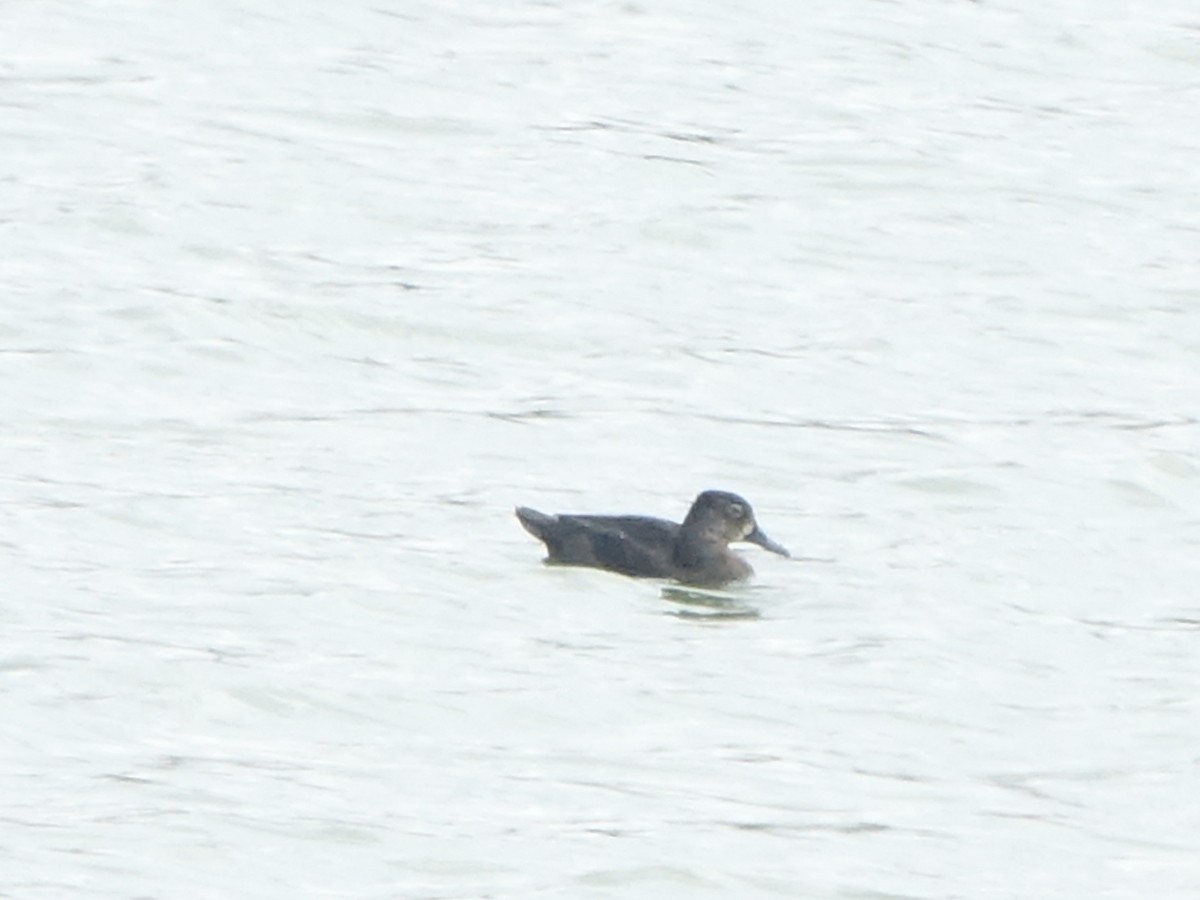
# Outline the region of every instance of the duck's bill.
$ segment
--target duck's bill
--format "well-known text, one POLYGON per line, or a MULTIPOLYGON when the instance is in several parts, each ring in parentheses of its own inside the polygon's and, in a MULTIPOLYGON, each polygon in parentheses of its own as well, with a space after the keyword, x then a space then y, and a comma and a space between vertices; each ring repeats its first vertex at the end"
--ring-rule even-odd
POLYGON ((745 541, 758 545, 764 549, 782 556, 790 558, 790 553, 786 548, 772 540, 760 529, 756 526, 753 531, 744 538, 745 541))

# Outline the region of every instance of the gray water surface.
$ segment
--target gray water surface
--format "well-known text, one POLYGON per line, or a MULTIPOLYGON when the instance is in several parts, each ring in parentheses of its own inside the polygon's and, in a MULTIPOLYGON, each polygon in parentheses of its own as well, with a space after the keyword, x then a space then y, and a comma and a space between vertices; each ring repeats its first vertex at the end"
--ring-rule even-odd
POLYGON ((1194 898, 1200 886, 1200 12, 1186 2, 682 3, 148 3, 0 5, 0 635, 1 894, 17 898, 474 898, 479 897, 1194 898), (747 548, 757 580, 710 597, 599 572, 546 568, 511 507, 679 516, 705 487, 743 492, 794 562, 747 548))

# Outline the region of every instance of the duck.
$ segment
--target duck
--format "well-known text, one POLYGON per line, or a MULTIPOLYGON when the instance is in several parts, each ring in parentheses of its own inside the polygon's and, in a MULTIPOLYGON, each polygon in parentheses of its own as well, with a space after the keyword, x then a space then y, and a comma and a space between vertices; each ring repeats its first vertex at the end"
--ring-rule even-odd
POLYGON ((786 558, 791 556, 786 548, 767 537, 757 523, 751 505, 739 495, 721 490, 705 490, 695 498, 682 524, 655 517, 632 515, 548 514, 526 507, 516 507, 515 514, 523 528, 546 545, 546 564, 596 568, 638 578, 666 578, 691 586, 716 587, 751 578, 754 569, 739 555, 730 550, 729 543, 747 541, 786 558))

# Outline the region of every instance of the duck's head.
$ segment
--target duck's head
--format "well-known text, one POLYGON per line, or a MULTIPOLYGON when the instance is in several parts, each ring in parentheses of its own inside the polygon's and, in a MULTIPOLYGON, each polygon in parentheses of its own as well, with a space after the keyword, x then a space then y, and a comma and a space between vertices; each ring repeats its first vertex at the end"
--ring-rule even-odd
POLYGON ((753 543, 769 551, 790 558, 788 550, 768 537, 758 526, 751 506, 744 498, 730 492, 707 490, 697 496, 683 524, 684 528, 695 529, 718 537, 727 543, 741 541, 753 543))

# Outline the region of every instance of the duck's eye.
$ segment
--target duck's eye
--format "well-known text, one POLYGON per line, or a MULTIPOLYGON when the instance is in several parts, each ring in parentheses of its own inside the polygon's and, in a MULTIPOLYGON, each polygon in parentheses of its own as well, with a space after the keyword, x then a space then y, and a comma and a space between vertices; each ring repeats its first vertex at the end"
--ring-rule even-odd
POLYGON ((729 513, 734 518, 742 518, 745 513, 745 508, 742 504, 736 503, 732 503, 729 507, 729 513))

